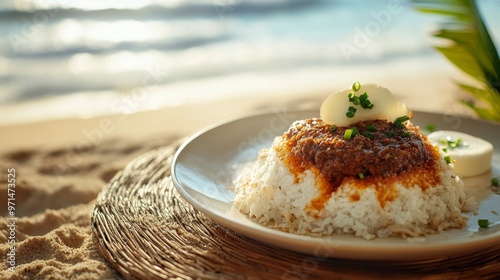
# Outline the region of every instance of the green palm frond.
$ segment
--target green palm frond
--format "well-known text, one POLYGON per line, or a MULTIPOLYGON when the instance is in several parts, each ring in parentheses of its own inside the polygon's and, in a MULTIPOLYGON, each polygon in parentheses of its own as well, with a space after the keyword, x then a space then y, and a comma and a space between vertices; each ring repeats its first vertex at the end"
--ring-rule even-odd
POLYGON ((435 14, 445 16, 445 21, 440 24, 440 28, 433 36, 447 40, 448 44, 436 46, 436 49, 461 70, 473 78, 477 81, 477 85, 471 85, 459 84, 460 87, 472 95, 476 102, 468 101, 462 102, 474 110, 480 118, 487 119, 500 122, 500 61, 497 50, 484 23, 474 0, 412 0, 416 9, 422 12, 435 14))

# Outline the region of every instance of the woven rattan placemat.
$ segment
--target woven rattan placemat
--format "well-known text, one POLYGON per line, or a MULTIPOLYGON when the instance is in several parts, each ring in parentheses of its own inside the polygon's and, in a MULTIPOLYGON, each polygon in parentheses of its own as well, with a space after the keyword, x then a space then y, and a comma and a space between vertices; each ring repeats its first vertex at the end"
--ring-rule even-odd
POLYGON ((494 279, 500 277, 500 246, 459 257, 408 262, 391 262, 330 259, 300 254, 269 246, 242 236, 217 224, 194 209, 179 195, 173 186, 169 175, 172 158, 179 144, 158 149, 145 154, 134 160, 125 168, 115 176, 99 196, 93 212, 92 224, 95 243, 101 255, 126 279, 163 279, 167 278, 190 279, 313 279, 322 278, 333 279, 414 278, 437 279, 494 279))

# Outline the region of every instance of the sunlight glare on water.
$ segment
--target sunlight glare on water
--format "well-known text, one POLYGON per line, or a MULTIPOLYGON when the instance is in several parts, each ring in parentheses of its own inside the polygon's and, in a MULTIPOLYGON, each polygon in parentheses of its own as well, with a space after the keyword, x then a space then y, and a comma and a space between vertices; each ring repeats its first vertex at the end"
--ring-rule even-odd
MULTIPOLYGON (((179 0, 171 1, 149 0, 124 1, 118 0, 95 0, 81 1, 59 0, 15 0, 0 1, 0 106, 34 101, 79 96, 81 106, 109 109, 108 103, 94 106, 98 96, 111 95, 101 100, 106 100, 132 94, 133 90, 142 87, 152 72, 159 73, 154 81, 155 93, 151 93, 138 109, 151 108, 150 103, 160 108, 164 104, 181 104, 197 92, 200 98, 217 97, 219 92, 233 92, 238 95, 257 84, 262 90, 280 87, 294 91, 297 85, 328 88, 338 85, 338 77, 357 70, 368 77, 393 72, 403 75, 415 74, 386 66, 394 63, 437 72, 446 61, 432 49, 432 41, 429 34, 436 20, 416 12, 406 0, 385 0, 381 1, 347 0, 179 0), (346 53, 342 45, 352 46, 353 53, 346 53), (395 3, 397 8, 390 11, 389 6, 395 3), (188 88, 196 83, 196 90, 188 88), (312 73, 305 75, 297 75, 293 73, 312 73), (324 85, 329 76, 332 80, 324 85)), ((500 21, 500 1, 480 0, 483 12, 495 40, 499 41, 500 21)))

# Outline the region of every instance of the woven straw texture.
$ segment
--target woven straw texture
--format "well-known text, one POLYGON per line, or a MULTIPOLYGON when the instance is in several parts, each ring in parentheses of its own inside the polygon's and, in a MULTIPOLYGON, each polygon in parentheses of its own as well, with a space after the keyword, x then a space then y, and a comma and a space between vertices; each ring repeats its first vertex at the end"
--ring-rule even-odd
POLYGON ((92 221, 94 241, 101 255, 126 279, 163 279, 167 278, 188 279, 311 279, 325 278, 330 279, 417 278, 434 279, 498 279, 500 275, 500 245, 476 253, 450 258, 408 262, 361 261, 337 259, 328 259, 300 254, 272 247, 242 236, 217 224, 194 209, 179 195, 173 186, 170 177, 171 161, 179 143, 158 149, 143 155, 133 161, 113 178, 109 184, 99 196, 93 212, 92 221))

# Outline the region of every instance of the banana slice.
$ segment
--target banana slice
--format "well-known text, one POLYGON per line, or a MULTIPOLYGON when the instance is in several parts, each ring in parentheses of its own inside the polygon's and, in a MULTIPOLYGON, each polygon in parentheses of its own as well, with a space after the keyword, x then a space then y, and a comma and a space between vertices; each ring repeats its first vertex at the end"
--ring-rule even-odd
POLYGON ((398 118, 404 116, 411 116, 409 110, 405 104, 401 102, 386 88, 373 84, 366 84, 362 85, 358 84, 351 89, 343 90, 332 94, 325 99, 320 108, 320 116, 325 123, 329 125, 341 126, 348 126, 356 123, 360 121, 375 120, 380 119, 392 122, 398 118), (373 106, 372 108, 364 108, 363 106, 354 104, 350 99, 350 93, 358 97, 366 92, 368 99, 373 106), (350 107, 354 107, 355 111, 351 117, 346 116, 350 107))
POLYGON ((491 163, 494 149, 492 144, 480 138, 472 136, 468 134, 460 132, 443 130, 434 132, 428 135, 429 140, 440 148, 444 150, 445 154, 448 154, 453 162, 453 168, 457 174, 463 177, 469 177, 479 175, 488 171, 491 167, 491 163))

